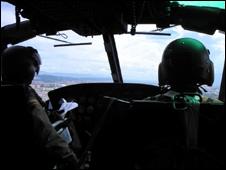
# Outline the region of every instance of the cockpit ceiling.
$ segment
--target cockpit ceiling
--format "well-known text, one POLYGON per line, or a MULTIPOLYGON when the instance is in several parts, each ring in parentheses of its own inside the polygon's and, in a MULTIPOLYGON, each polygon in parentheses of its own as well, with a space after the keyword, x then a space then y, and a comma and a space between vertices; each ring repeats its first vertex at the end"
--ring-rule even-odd
POLYGON ((169 1, 127 1, 113 2, 109 1, 99 2, 90 1, 74 0, 66 0, 62 1, 54 0, 22 0, 18 1, 14 0, 5 0, 8 2, 16 6, 21 16, 30 20, 33 28, 39 32, 43 32, 49 34, 53 34, 58 31, 63 30, 71 29, 81 35, 87 36, 92 35, 96 35, 108 33, 119 34, 127 32, 127 25, 130 24, 152 23, 156 23, 160 22, 160 24, 166 19, 167 13, 166 8, 169 1))

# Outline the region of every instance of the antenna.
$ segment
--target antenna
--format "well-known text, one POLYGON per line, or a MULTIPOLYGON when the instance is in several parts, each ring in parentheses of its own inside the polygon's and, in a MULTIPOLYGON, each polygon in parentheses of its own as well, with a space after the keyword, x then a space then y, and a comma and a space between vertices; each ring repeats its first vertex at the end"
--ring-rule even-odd
POLYGON ((69 46, 84 45, 91 45, 92 43, 91 42, 81 43, 72 43, 67 41, 54 38, 46 36, 39 35, 37 36, 41 37, 53 40, 63 42, 68 44, 58 44, 53 46, 56 47, 69 46))
POLYGON ((64 40, 62 40, 58 39, 46 36, 39 35, 37 36, 41 37, 53 40, 62 42, 71 44, 72 43, 64 40))

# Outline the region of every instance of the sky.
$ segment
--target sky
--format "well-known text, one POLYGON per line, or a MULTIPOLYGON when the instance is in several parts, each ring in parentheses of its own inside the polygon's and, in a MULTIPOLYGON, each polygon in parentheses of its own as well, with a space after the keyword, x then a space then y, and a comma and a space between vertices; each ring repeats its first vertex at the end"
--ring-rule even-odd
MULTIPOLYGON (((214 35, 210 35, 184 30, 182 27, 179 26, 168 29, 166 29, 162 32, 171 33, 171 36, 141 35, 132 36, 127 34, 123 35, 115 35, 116 44, 118 51, 119 60, 124 81, 133 82, 151 82, 157 85, 158 83, 158 66, 161 61, 162 54, 168 43, 178 38, 187 37, 195 38, 201 41, 210 51, 210 58, 213 62, 215 67, 215 80, 214 85, 219 87, 225 58, 225 35, 216 31, 214 35)), ((35 38, 29 40, 18 44, 18 45, 31 46, 38 50, 42 59, 42 64, 41 69, 42 73, 68 73, 78 75, 102 77, 106 77, 111 78, 111 73, 106 52, 104 48, 103 39, 101 36, 87 37, 83 37, 78 35, 72 31, 60 31, 59 34, 65 34, 68 38, 66 39, 61 36, 51 36, 51 37, 75 43, 92 42, 92 45, 63 47, 52 47, 54 45, 63 43, 36 36, 35 38)), ((1 2, 1 27, 15 22, 15 16, 14 7, 7 3, 1 2)), ((136 31, 150 31, 156 29, 155 25, 139 25, 136 31)))

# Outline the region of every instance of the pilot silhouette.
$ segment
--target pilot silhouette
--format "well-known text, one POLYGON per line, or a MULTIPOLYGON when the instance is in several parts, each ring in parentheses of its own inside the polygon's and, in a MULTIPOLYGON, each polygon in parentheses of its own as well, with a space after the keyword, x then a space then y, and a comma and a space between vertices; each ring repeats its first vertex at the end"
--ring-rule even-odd
MULTIPOLYGON (((167 107, 169 114, 181 115, 183 118, 178 119, 178 124, 183 124, 184 130, 184 141, 177 149, 188 155, 193 155, 190 157, 184 157, 184 162, 188 162, 188 165, 192 167, 203 167, 202 161, 208 163, 208 166, 217 165, 217 162, 209 156, 210 154, 206 151, 199 149, 198 142, 198 136, 200 112, 200 103, 211 103, 224 104, 220 100, 208 98, 209 97, 204 96, 199 88, 203 85, 212 86, 214 79, 214 69, 213 64, 209 57, 210 51, 199 41, 192 38, 179 38, 168 44, 163 53, 162 60, 159 66, 158 74, 159 84, 162 90, 160 94, 146 98, 145 101, 154 101, 154 103, 170 104, 172 106, 170 109, 167 107), (193 160, 203 160, 196 162, 193 160)), ((182 158, 176 154, 171 150, 175 146, 170 144, 164 143, 166 141, 157 140, 155 144, 159 150, 157 148, 156 152, 159 156, 153 164, 158 163, 159 160, 164 162, 159 167, 171 165, 172 162, 180 167, 182 158), (166 159, 165 162, 165 157, 168 153, 173 161, 171 162, 166 159), (160 147, 162 142, 164 147, 160 147), (164 152, 161 153, 162 149, 164 152)), ((146 165, 150 166, 148 161, 146 165)), ((186 168, 187 164, 184 164, 186 168)), ((149 151, 150 153, 154 151, 149 151)))
POLYGON ((2 66, 2 80, 3 84, 16 85, 20 85, 24 86, 27 90, 27 108, 32 120, 31 130, 34 134, 33 135, 34 138, 30 139, 30 143, 34 143, 34 152, 31 153, 34 155, 28 155, 28 157, 33 157, 37 158, 37 165, 33 165, 33 168, 40 168, 49 169, 60 162, 61 163, 66 166, 70 169, 77 169, 77 157, 69 147, 67 143, 60 137, 52 126, 44 109, 43 108, 43 102, 36 92, 30 85, 35 75, 39 73, 41 63, 41 59, 39 55, 37 50, 31 47, 17 46, 11 46, 3 51, 1 56, 2 66))
POLYGON ((193 96, 193 98, 189 98, 194 102, 221 102, 216 99, 212 99, 202 95, 200 88, 203 84, 204 85, 212 86, 214 79, 214 67, 212 62, 209 57, 210 52, 201 42, 195 39, 191 38, 180 38, 175 40, 168 44, 163 53, 162 60, 159 66, 158 74, 159 84, 163 89, 163 93, 154 97, 156 99, 162 100, 167 98, 171 100, 176 95, 183 93, 184 94, 188 94, 188 96, 193 96))

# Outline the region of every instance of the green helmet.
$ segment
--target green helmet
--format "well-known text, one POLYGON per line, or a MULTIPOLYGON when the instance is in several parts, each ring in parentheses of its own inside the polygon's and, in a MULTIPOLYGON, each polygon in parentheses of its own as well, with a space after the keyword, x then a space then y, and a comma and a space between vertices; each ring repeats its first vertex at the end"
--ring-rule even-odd
POLYGON ((214 80, 214 71, 213 64, 209 57, 210 52, 201 42, 195 39, 189 38, 181 38, 173 41, 167 46, 163 53, 162 60, 159 66, 158 74, 159 82, 160 86, 164 85, 177 86, 197 86, 205 84, 211 86, 214 80))
POLYGON ((13 83, 18 84, 31 84, 36 72, 38 75, 41 63, 41 59, 39 55, 37 50, 31 47, 16 46, 12 46, 4 50, 1 56, 2 66, 2 78, 3 82, 13 83))

